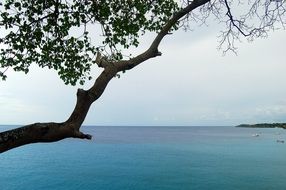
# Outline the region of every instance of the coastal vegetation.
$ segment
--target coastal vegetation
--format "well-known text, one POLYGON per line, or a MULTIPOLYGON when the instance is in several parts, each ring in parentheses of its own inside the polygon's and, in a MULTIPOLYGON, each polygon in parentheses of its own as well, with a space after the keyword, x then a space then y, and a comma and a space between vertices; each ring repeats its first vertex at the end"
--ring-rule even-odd
MULTIPOLYGON (((263 1, 257 0, 168 0, 109 0, 105 1, 99 0, 72 0, 68 1, 58 0, 42 0, 38 1, 26 0, 7 0, 0 2, 0 78, 6 80, 8 68, 18 72, 28 73, 30 66, 35 64, 42 68, 48 68, 56 71, 65 84, 70 85, 82 84, 88 80, 94 80, 93 85, 88 89, 78 89, 76 93, 77 98, 74 109, 69 117, 60 122, 50 122, 42 123, 38 122, 0 133, 0 153, 27 144, 41 142, 53 142, 68 138, 92 139, 92 135, 82 133, 80 129, 92 104, 100 98, 109 82, 114 78, 150 59, 162 55, 158 48, 165 37, 175 35, 175 31, 179 29, 189 30, 192 23, 205 24, 210 19, 225 27, 220 31, 219 42, 219 47, 224 53, 229 51, 236 52, 235 42, 243 38, 252 41, 257 38, 266 38, 269 32, 281 28, 285 28, 286 22, 286 0, 267 0, 263 1), (140 43, 141 36, 152 33, 155 37, 146 50, 136 55, 131 55, 127 53, 130 48, 136 48, 140 43), (91 68, 99 68, 101 72, 98 76, 92 76, 91 68), (98 39, 102 42, 95 43, 98 39)), ((179 65, 174 64, 174 69, 179 65)))
POLYGON ((281 128, 286 129, 286 123, 261 123, 257 124, 241 124, 235 127, 239 127, 252 128, 281 128))

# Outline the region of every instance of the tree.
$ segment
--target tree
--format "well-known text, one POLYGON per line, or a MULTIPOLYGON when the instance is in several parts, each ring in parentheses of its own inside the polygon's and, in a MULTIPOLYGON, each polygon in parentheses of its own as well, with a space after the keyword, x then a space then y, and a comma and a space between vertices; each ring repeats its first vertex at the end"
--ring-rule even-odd
POLYGON ((217 21, 226 25, 225 30, 221 32, 219 45, 224 52, 231 51, 236 52, 235 41, 245 36, 249 41, 261 37, 267 37, 268 32, 280 28, 285 28, 286 21, 285 17, 286 13, 285 0, 250 0, 246 1, 220 0, 184 0, 180 2, 172 0, 143 0, 110 0, 106 1, 96 0, 92 1, 86 0, 71 1, 55 0, 48 1, 44 0, 37 1, 25 0, 8 0, 0 4, 0 26, 6 30, 0 37, 1 48, 0 57, 0 76, 4 81, 7 77, 4 71, 11 69, 28 73, 31 64, 36 64, 41 67, 45 67, 56 70, 64 83, 74 85, 78 83, 82 84, 87 80, 93 80, 89 70, 95 66, 103 68, 102 72, 96 79, 89 90, 78 89, 76 105, 71 115, 66 121, 59 123, 52 122, 46 123, 36 123, 0 133, 0 153, 26 144, 41 142, 53 142, 72 137, 84 139, 92 139, 91 135, 80 132, 80 128, 87 114, 92 103, 96 101, 103 93, 110 80, 122 72, 129 70, 150 59, 162 55, 158 49, 162 39, 173 31, 182 28, 187 29, 190 22, 198 22, 205 23, 208 18, 213 18, 217 21), (156 36, 148 49, 137 56, 125 56, 122 51, 139 45, 140 37, 147 32, 156 33, 156 36), (92 34, 89 28, 95 25, 100 26, 102 31, 102 44, 93 45, 92 34))

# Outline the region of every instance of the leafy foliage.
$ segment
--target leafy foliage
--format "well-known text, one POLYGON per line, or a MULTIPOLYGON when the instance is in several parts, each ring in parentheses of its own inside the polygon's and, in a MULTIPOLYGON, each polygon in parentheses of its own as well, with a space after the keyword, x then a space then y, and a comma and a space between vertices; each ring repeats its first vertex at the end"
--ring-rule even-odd
MULTIPOLYGON (((2 32, 5 28, 4 36, 0 36, 0 69, 12 68, 16 71, 21 71, 28 73, 31 64, 36 64, 41 67, 46 67, 56 70, 63 81, 67 84, 75 85, 78 81, 82 84, 87 78, 91 78, 89 71, 95 62, 95 55, 98 51, 102 51, 107 47, 112 51, 111 59, 122 59, 121 51, 117 51, 119 47, 128 48, 131 46, 138 46, 138 39, 140 35, 147 31, 159 31, 167 19, 171 17, 174 11, 178 9, 177 3, 172 0, 85 0, 66 1, 62 0, 7 0, 3 3, 0 3, 0 28, 2 32), (94 34, 86 29, 90 24, 100 24, 104 38, 102 44, 96 46, 91 43, 91 38, 94 34), (73 31, 80 31, 80 36, 73 31)), ((5 79, 6 77, 5 72, 0 72, 0 78, 5 79)))

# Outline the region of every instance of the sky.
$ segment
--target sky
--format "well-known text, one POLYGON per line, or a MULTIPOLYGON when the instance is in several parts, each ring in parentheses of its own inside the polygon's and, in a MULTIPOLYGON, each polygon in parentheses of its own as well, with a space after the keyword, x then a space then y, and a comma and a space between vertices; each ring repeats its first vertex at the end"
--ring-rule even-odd
MULTIPOLYGON (((188 32, 178 31, 164 39, 159 49, 163 55, 147 61, 111 81, 101 98, 93 104, 83 125, 158 126, 166 125, 177 126, 188 126, 209 125, 219 126, 223 125, 231 126, 243 123, 281 122, 286 122, 286 58, 285 49, 286 39, 285 30, 280 30, 270 33, 267 39, 257 39, 250 44, 245 40, 237 43, 238 49, 237 55, 229 53, 223 56, 221 51, 217 50, 219 30, 215 27, 209 26, 196 29, 198 30, 188 32)), ((61 122, 66 120, 74 108, 77 88, 88 89, 93 82, 88 82, 83 86, 66 86, 53 70, 40 69, 33 65, 28 75, 21 73, 16 73, 11 69, 7 71, 8 77, 6 81, 0 81, 0 124, 13 124, 20 125, 38 122, 61 122)), ((139 53, 146 49, 154 37, 148 35, 134 52, 139 53)), ((100 70, 96 68, 93 72, 94 76, 99 74, 100 70)))

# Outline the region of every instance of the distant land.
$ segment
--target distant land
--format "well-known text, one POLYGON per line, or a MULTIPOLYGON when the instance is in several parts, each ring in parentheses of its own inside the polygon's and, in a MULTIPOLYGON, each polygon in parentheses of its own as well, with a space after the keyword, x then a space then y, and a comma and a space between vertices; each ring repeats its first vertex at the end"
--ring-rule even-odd
POLYGON ((262 123, 258 124, 242 124, 235 127, 239 127, 254 128, 281 128, 286 129, 286 123, 262 123))

